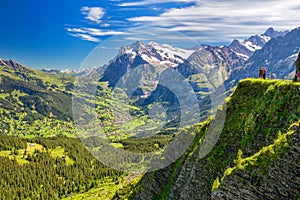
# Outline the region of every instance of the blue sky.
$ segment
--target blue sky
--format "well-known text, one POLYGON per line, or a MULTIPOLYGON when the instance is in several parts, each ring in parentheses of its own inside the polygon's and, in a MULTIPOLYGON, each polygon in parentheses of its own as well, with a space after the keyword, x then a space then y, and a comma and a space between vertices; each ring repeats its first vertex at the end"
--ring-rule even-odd
POLYGON ((155 29, 142 27, 157 27, 168 32, 169 34, 153 31, 156 35, 152 38, 159 38, 160 42, 169 41, 163 39, 167 34, 178 46, 188 45, 181 38, 188 37, 197 43, 216 44, 227 44, 235 38, 243 39, 255 34, 263 33, 269 27, 273 27, 278 30, 290 30, 299 26, 300 12, 300 2, 293 0, 232 0, 228 1, 222 0, 132 0, 127 1, 119 0, 54 0, 50 1, 32 0, 10 0, 1 2, 0 33, 0 58, 15 60, 29 67, 36 68, 52 68, 61 69, 66 68, 75 69, 79 67, 89 53, 100 44, 115 51, 103 51, 107 58, 113 57, 113 53, 117 52, 118 46, 140 39, 135 33, 137 29, 150 31, 155 29), (115 42, 109 47, 112 36, 122 42, 115 42), (174 37, 170 37, 172 31, 174 37))

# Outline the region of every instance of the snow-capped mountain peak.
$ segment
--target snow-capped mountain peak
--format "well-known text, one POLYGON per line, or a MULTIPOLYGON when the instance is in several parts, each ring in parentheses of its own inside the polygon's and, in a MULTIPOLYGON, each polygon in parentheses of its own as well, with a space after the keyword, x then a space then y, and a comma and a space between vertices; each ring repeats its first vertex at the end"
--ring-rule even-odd
POLYGON ((130 55, 130 56, 132 60, 138 55, 145 61, 151 64, 164 66, 167 67, 175 67, 182 63, 193 53, 194 53, 194 50, 189 50, 181 48, 174 47, 168 44, 160 44, 155 42, 151 42, 147 44, 143 44, 140 40, 130 45, 122 47, 121 48, 117 57, 118 57, 125 54, 130 55))
POLYGON ((271 38, 271 37, 259 35, 254 35, 256 36, 251 36, 251 37, 243 41, 236 40, 236 39, 230 44, 229 48, 245 60, 249 59, 249 58, 256 50, 260 50, 271 38))
POLYGON ((176 56, 176 55, 182 57, 180 58, 186 59, 195 51, 193 50, 189 50, 181 48, 170 46, 172 45, 165 44, 161 44, 154 42, 150 42, 149 45, 151 46, 161 53, 165 53, 163 54, 167 56, 167 53, 170 57, 171 55, 176 56))

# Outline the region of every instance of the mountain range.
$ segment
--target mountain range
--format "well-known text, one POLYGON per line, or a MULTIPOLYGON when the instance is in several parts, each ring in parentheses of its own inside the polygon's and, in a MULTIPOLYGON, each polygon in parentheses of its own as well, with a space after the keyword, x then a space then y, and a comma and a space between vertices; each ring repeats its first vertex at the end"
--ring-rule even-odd
MULTIPOLYGON (((4 93, 17 89, 26 94, 18 99, 22 99, 20 105, 31 108, 35 104, 43 106, 34 107, 41 116, 39 117, 35 114, 30 114, 38 118, 42 116, 49 116, 51 112, 61 118, 62 113, 69 113, 62 119, 71 118, 71 107, 67 106, 66 112, 61 112, 61 108, 55 108, 49 105, 56 105, 40 102, 47 102, 47 100, 41 100, 41 96, 34 98, 26 96, 28 93, 43 94, 43 95, 54 94, 62 95, 70 101, 69 93, 74 85, 72 82, 76 76, 81 77, 86 75, 97 74, 100 82, 108 82, 109 88, 114 88, 126 73, 134 69, 135 75, 134 81, 138 82, 139 87, 133 93, 132 105, 142 108, 148 114, 150 106, 159 103, 164 104, 168 114, 168 122, 176 121, 180 111, 177 96, 171 91, 162 85, 158 79, 167 69, 171 69, 183 76, 184 80, 191 85, 198 100, 203 119, 215 111, 211 111, 212 96, 217 96, 228 95, 233 88, 235 87, 239 80, 249 77, 257 77, 259 67, 267 67, 269 78, 291 79, 294 75, 294 64, 299 50, 300 32, 299 28, 289 31, 276 31, 271 27, 262 34, 251 36, 243 41, 233 40, 231 44, 227 46, 212 46, 203 44, 187 49, 179 48, 166 44, 161 44, 154 42, 144 44, 141 40, 129 45, 121 47, 118 54, 105 66, 80 70, 32 70, 12 60, 6 61, 1 58, 0 63, 2 74, 2 89, 4 93), (17 84, 22 86, 13 86, 17 84), (4 86, 7 82, 8 86, 4 86)), ((222 102, 222 97, 218 103, 215 103, 214 109, 222 102)), ((7 106, 11 104, 7 103, 7 97, 2 104, 7 106)), ((54 100, 50 102, 55 102, 59 100, 54 100)))
POLYGON ((282 37, 290 31, 275 31, 272 27, 268 29, 267 29, 265 33, 258 35, 252 36, 247 39, 243 40, 245 41, 241 41, 234 39, 233 41, 229 46, 230 49, 240 55, 246 60, 253 55, 254 52, 263 48, 266 44, 268 42, 273 38, 282 37))
MULTIPOLYGON (((177 96, 155 79, 160 76, 166 69, 172 69, 181 74, 184 78, 192 87, 199 102, 204 119, 213 111, 209 111, 211 107, 212 96, 223 96, 217 93, 226 93, 234 88, 239 80, 249 77, 258 77, 258 71, 260 67, 266 67, 270 78, 291 79, 294 75, 294 63, 297 57, 299 40, 300 36, 298 28, 291 31, 276 31, 272 28, 268 28, 263 34, 251 36, 243 41, 233 40, 231 44, 227 46, 221 46, 199 45, 189 49, 176 48, 167 44, 160 44, 153 42, 146 44, 139 40, 131 45, 121 47, 118 54, 106 67, 100 80, 101 82, 107 81, 111 87, 115 87, 119 80, 128 72, 134 69, 136 76, 141 87, 137 88, 139 92, 135 93, 139 99, 135 101, 134 105, 144 107, 147 114, 147 108, 151 105, 158 103, 166 104, 167 110, 170 110, 170 120, 179 115, 177 96)), ((215 104, 214 109, 223 101, 221 99, 220 102, 215 104)))
MULTIPOLYGON (((117 80, 128 71, 142 64, 150 64, 159 68, 159 70, 170 67, 178 70, 181 74, 187 78, 192 75, 199 74, 205 75, 206 79, 204 81, 211 87, 216 88, 222 84, 227 80, 231 81, 241 74, 245 74, 243 78, 247 76, 252 77, 257 77, 258 68, 263 66, 269 68, 269 73, 272 73, 272 77, 283 78, 291 78, 292 66, 298 49, 297 44, 297 39, 294 41, 298 36, 297 29, 290 31, 276 31, 272 28, 268 28, 263 34, 251 36, 243 41, 233 40, 231 44, 227 46, 219 46, 201 45, 188 49, 177 48, 166 44, 160 44, 153 42, 144 45, 140 40, 130 45, 121 47, 117 56, 109 63, 104 72, 102 81, 108 81, 113 87, 117 80), (279 50, 274 54, 276 50, 275 46, 283 46, 285 53, 280 54, 279 50), (269 58, 262 61, 260 57, 269 58), (247 71, 253 71, 249 74, 247 71), (255 64, 256 68, 252 69, 255 64)), ((193 83, 196 92, 202 89, 196 87, 197 83, 193 83)))

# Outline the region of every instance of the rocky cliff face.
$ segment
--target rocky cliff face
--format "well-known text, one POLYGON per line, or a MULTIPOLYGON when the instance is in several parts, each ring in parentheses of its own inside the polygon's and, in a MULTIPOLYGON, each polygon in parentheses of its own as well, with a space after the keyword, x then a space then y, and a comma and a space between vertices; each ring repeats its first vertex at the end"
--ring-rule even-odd
POLYGON ((184 155, 170 166, 158 171, 146 174, 133 194, 130 199, 295 199, 299 198, 300 192, 299 186, 300 182, 299 153, 300 115, 299 84, 286 81, 263 81, 255 79, 251 79, 240 82, 235 92, 226 102, 226 106, 219 110, 215 119, 206 122, 189 129, 190 132, 194 132, 196 136, 192 145, 184 155), (209 153, 203 159, 201 155, 203 142, 207 136, 207 130, 210 125, 215 123, 214 127, 218 129, 221 114, 226 115, 225 123, 217 143, 209 153))

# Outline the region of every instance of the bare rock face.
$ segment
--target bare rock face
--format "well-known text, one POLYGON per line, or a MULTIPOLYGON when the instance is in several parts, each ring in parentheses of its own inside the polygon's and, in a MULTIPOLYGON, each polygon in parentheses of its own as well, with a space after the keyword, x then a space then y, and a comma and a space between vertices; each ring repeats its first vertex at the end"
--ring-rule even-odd
MULTIPOLYGON (((299 158, 300 152, 300 129, 299 126, 297 132, 290 138, 288 140, 289 146, 288 151, 283 154, 270 163, 266 165, 255 167, 250 171, 238 171, 224 179, 219 189, 215 192, 211 192, 211 185, 210 181, 215 170, 207 167, 207 161, 204 159, 200 159, 198 153, 194 153, 189 159, 184 158, 185 161, 179 168, 171 182, 173 187, 167 197, 164 198, 171 200, 206 200, 210 199, 217 200, 227 199, 258 200, 284 199, 288 200, 293 199, 298 199, 299 195, 300 171, 300 162, 299 158)), ((132 199, 154 199, 159 196, 163 191, 163 189, 170 178, 170 174, 174 173, 174 164, 162 170, 148 174, 145 177, 141 183, 145 189, 138 191, 132 199)))
POLYGON ((203 200, 210 199, 209 187, 207 183, 210 178, 210 174, 209 169, 206 168, 206 160, 204 160, 200 159, 198 153, 196 153, 190 158, 188 162, 187 162, 182 166, 182 170, 181 170, 175 183, 175 185, 168 199, 170 200, 177 199, 175 200, 186 199, 184 200, 193 199, 199 199, 203 200))
POLYGON ((172 170, 171 170, 173 165, 170 165, 170 166, 158 171, 159 172, 150 172, 145 175, 140 184, 143 187, 141 188, 138 187, 134 195, 130 198, 135 199, 148 200, 152 200, 156 198, 158 195, 162 193, 163 187, 166 183, 167 182, 172 170))

